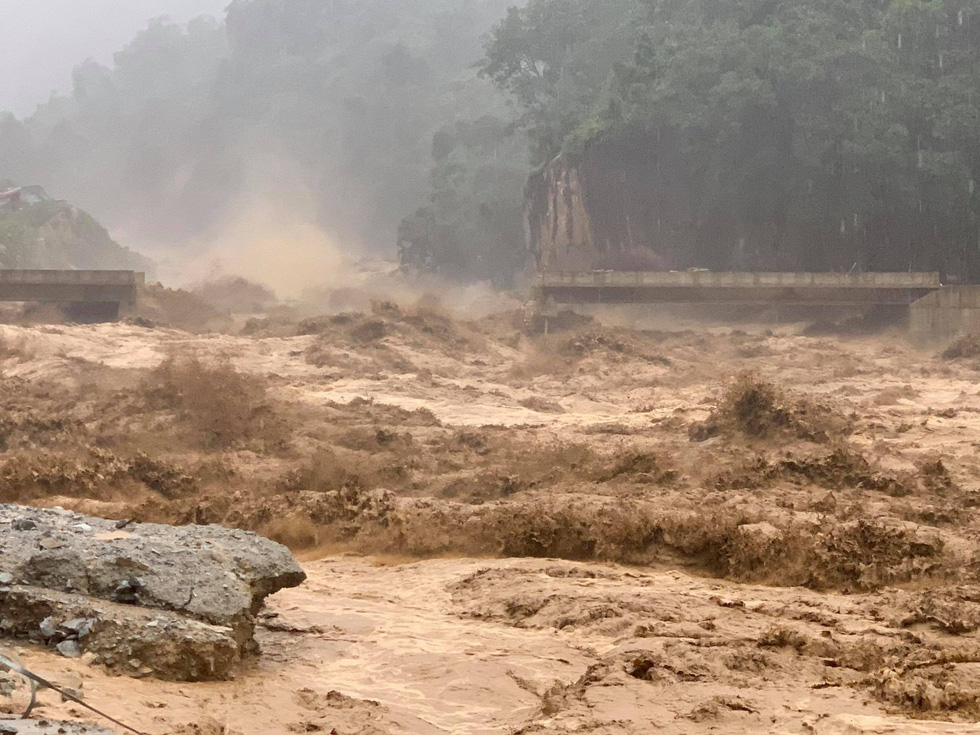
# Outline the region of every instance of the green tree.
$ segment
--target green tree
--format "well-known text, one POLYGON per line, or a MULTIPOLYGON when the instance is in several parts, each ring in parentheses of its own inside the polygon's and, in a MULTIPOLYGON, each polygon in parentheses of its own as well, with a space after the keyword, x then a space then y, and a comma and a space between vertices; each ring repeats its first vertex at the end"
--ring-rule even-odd
POLYGON ((400 260, 404 268, 426 272, 437 272, 453 278, 488 280, 508 286, 513 277, 527 262, 522 222, 522 191, 527 169, 526 143, 522 136, 514 134, 513 125, 489 114, 472 122, 460 122, 439 131, 433 138, 432 152, 434 163, 431 175, 431 203, 402 221, 398 235, 400 260))
POLYGON ((481 73, 513 96, 521 110, 521 122, 530 134, 534 162, 544 162, 559 152, 566 137, 593 109, 603 92, 614 66, 629 59, 636 39, 643 8, 642 0, 531 0, 526 6, 509 8, 506 16, 494 29, 486 46, 486 54, 480 65, 481 73))

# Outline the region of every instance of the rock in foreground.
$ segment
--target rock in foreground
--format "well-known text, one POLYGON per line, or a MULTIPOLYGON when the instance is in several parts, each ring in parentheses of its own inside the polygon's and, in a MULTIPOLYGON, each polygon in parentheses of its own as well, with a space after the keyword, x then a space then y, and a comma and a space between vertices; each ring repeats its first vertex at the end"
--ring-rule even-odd
POLYGON ((51 720, 38 720, 4 719, 0 718, 0 735, 115 735, 114 732, 95 725, 80 723, 74 723, 51 720))
POLYGON ((268 595, 301 583, 306 576, 285 547, 251 533, 212 526, 173 527, 153 524, 132 524, 119 529, 117 523, 64 511, 0 505, 0 633, 57 647, 64 656, 89 655, 112 670, 128 674, 178 680, 212 680, 230 678, 242 657, 258 649, 253 637, 255 615, 268 595))

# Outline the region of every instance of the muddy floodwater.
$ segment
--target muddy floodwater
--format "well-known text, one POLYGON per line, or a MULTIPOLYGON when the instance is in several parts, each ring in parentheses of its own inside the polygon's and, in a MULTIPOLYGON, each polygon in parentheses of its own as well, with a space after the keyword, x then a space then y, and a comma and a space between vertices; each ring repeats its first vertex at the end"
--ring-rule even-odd
MULTIPOLYGON (((980 344, 914 346, 900 331, 847 335, 797 324, 738 326, 683 321, 628 328, 583 318, 547 335, 529 333, 517 311, 466 321, 439 310, 376 304, 372 312, 305 319, 256 319, 231 334, 197 334, 154 324, 0 326, 0 502, 65 508, 104 518, 175 524, 216 524, 256 531, 292 548, 309 579, 268 599, 255 633, 262 650, 229 682, 185 682, 111 676, 89 657, 70 659, 22 640, 0 643, 36 672, 84 692, 85 700, 147 734, 379 733, 642 733, 975 733, 980 719, 980 492, 980 344)), ((40 693, 40 716, 99 722, 92 714, 48 691, 40 693)), ((0 705, 14 712, 25 694, 16 691, 0 705)))

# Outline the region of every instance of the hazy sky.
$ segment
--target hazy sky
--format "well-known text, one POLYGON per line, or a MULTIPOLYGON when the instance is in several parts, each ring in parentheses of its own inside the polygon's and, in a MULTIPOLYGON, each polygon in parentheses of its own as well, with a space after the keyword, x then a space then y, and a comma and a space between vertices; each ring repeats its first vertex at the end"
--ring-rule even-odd
POLYGON ((36 104, 47 99, 52 90, 65 91, 70 90, 70 75, 73 67, 90 57, 107 64, 111 63, 112 53, 120 49, 152 18, 167 15, 181 23, 204 13, 220 17, 230 0, 0 0, 0 110, 12 111, 21 116, 31 113, 36 104))

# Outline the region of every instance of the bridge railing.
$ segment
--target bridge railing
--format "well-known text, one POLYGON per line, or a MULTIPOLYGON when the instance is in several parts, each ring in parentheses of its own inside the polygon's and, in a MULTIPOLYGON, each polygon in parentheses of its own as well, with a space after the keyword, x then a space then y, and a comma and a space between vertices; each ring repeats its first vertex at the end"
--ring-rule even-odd
POLYGON ((689 288, 693 287, 716 288, 792 288, 937 289, 942 286, 939 272, 873 272, 851 273, 670 271, 608 271, 562 272, 543 272, 537 276, 536 285, 543 287, 555 286, 566 287, 618 287, 689 288))

